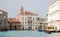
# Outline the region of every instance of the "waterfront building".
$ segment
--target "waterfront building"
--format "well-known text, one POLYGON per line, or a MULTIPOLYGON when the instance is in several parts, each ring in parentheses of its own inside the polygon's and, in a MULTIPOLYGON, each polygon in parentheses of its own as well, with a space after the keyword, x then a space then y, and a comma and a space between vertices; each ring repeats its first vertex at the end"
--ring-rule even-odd
POLYGON ((24 30, 24 29, 27 30, 27 29, 30 30, 37 30, 39 25, 37 21, 37 16, 38 18, 37 14, 33 13, 29 11, 24 11, 23 7, 21 7, 21 9, 19 13, 18 15, 17 13, 17 17, 16 17, 18 21, 21 21, 21 27, 22 25, 21 29, 24 30))
POLYGON ((21 24, 20 26, 21 22, 17 21, 16 18, 8 18, 8 22, 10 26, 9 25, 11 31, 12 30, 21 30, 21 24))
POLYGON ((7 28, 8 28, 9 24, 8 26, 8 17, 7 12, 3 11, 4 10, 0 10, 0 31, 2 29, 3 30, 7 28))
POLYGON ((60 0, 54 0, 53 3, 50 4, 49 7, 48 20, 48 26, 53 26, 55 29, 60 30, 60 0))
POLYGON ((41 18, 37 18, 38 25, 39 23, 38 29, 40 29, 44 30, 46 23, 46 19, 41 18))

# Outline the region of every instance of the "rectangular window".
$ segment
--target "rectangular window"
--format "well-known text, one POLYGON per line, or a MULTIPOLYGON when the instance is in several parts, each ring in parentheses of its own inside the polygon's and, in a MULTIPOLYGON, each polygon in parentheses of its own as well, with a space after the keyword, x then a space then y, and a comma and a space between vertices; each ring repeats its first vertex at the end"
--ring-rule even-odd
POLYGON ((32 19, 32 17, 28 17, 28 19, 32 19))

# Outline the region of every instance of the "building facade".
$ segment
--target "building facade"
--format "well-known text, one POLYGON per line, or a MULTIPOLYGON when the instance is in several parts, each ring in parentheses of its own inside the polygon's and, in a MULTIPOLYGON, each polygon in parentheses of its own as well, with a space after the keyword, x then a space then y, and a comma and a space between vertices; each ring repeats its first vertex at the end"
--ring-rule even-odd
POLYGON ((24 12, 23 8, 22 6, 20 12, 17 16, 17 20, 21 21, 21 27, 22 25, 21 29, 24 30, 24 29, 27 30, 37 30, 39 25, 37 21, 37 16, 38 18, 37 14, 31 13, 33 12, 25 11, 24 12))
POLYGON ((44 30, 46 23, 46 19, 41 18, 37 18, 37 21, 39 25, 38 27, 39 31, 40 29, 44 30))
POLYGON ((16 18, 8 18, 8 23, 10 26, 9 25, 9 30, 21 30, 21 22, 17 21, 16 18))
POLYGON ((8 26, 8 17, 7 12, 6 12, 2 10, 0 10, 0 29, 4 30, 4 29, 8 28, 9 24, 8 26))
POLYGON ((54 2, 49 5, 49 9, 48 18, 48 26, 54 26, 55 29, 60 30, 60 0, 54 0, 54 2))

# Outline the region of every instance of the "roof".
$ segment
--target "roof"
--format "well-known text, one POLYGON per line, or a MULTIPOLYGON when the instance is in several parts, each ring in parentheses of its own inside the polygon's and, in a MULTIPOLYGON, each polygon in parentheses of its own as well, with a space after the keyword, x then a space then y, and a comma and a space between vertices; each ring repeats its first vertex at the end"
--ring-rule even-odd
POLYGON ((1 11, 0 14, 6 13, 8 12, 3 11, 5 10, 0 10, 1 11))
POLYGON ((23 14, 28 15, 38 15, 31 12, 27 11, 24 12, 21 12, 21 14, 22 14, 25 15, 23 14))
POLYGON ((43 18, 36 18, 39 20, 40 19, 44 21, 46 20, 43 18))
POLYGON ((8 22, 12 23, 15 22, 20 23, 20 21, 16 21, 16 18, 10 18, 9 17, 8 22))
POLYGON ((0 10, 0 11, 5 12, 4 10, 0 10))

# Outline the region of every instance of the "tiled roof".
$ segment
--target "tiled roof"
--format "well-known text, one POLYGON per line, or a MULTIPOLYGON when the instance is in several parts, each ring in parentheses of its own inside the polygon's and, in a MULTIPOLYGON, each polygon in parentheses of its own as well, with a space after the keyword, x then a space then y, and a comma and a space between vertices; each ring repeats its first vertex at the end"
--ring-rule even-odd
POLYGON ((16 18, 10 18, 9 17, 8 22, 13 23, 13 22, 17 22, 17 23, 21 21, 16 21, 16 18))
POLYGON ((21 12, 21 14, 30 15, 38 15, 31 12, 27 11, 26 11, 25 12, 21 12))

